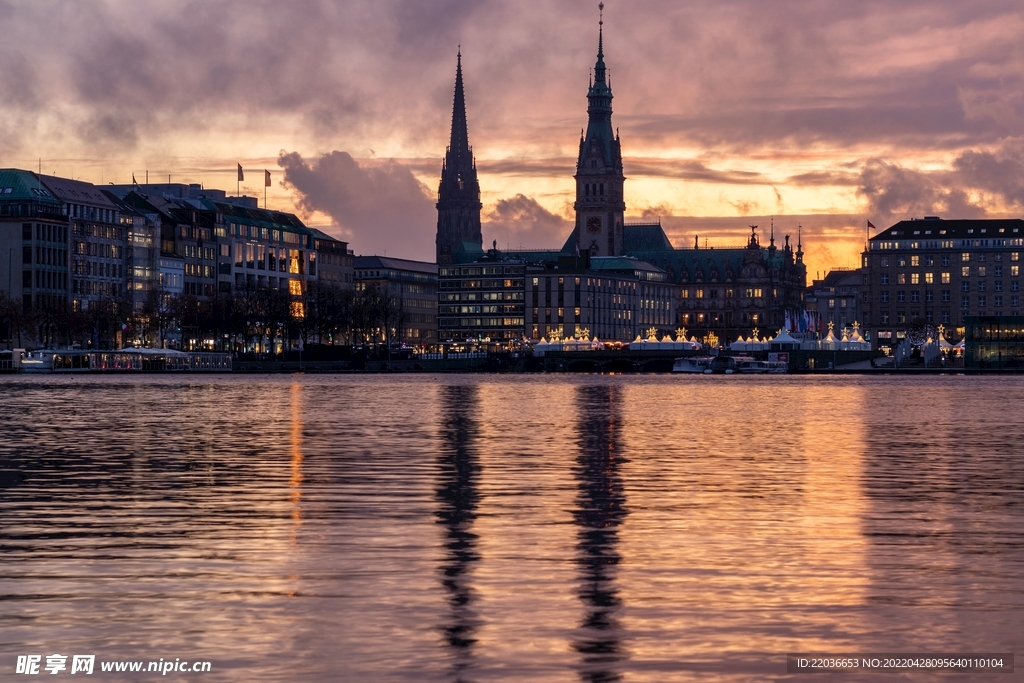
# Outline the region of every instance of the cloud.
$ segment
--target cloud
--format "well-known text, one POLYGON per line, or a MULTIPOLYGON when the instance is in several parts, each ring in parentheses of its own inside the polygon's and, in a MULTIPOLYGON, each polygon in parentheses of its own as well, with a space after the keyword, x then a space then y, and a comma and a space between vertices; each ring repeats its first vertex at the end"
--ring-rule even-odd
POLYGON ((1007 141, 995 152, 978 151, 968 150, 956 159, 953 166, 960 182, 965 185, 995 195, 1009 208, 1024 208, 1024 161, 1021 156, 1024 152, 1024 139, 1016 138, 1007 141))
POLYGON ((547 210, 534 199, 520 193, 510 198, 499 200, 485 212, 483 226, 485 242, 489 243, 493 240, 497 240, 499 248, 560 248, 566 239, 572 228, 572 222, 547 210))
POLYGON ((856 193, 867 202, 867 216, 890 222, 906 218, 928 215, 944 215, 948 217, 965 218, 983 217, 986 213, 985 208, 971 201, 967 192, 956 185, 954 179, 943 173, 929 173, 904 167, 898 164, 878 159, 871 159, 865 164, 860 176, 860 184, 856 193))
POLYGON ((375 165, 361 165, 346 151, 334 151, 309 161, 305 160, 298 152, 281 153, 277 163, 285 170, 285 184, 297 192, 299 210, 308 214, 319 212, 331 216, 342 229, 352 248, 357 254, 382 254, 387 250, 391 256, 433 261, 436 226, 436 211, 433 198, 426 187, 414 177, 409 168, 392 160, 387 160, 375 165))

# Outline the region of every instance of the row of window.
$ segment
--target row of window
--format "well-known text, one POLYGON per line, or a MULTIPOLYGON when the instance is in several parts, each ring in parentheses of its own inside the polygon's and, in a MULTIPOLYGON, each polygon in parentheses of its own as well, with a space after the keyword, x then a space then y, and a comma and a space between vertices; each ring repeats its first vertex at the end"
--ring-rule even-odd
MULTIPOLYGON (((691 298, 691 292, 694 299, 704 299, 706 294, 708 298, 717 298, 724 293, 724 298, 734 298, 735 294, 735 289, 724 289, 726 290, 713 289, 705 290, 701 288, 691 289, 684 288, 680 292, 680 297, 683 299, 691 298)), ((746 288, 742 290, 744 298, 763 298, 765 291, 761 288, 746 288)), ((778 288, 772 288, 772 297, 778 297, 778 288)))

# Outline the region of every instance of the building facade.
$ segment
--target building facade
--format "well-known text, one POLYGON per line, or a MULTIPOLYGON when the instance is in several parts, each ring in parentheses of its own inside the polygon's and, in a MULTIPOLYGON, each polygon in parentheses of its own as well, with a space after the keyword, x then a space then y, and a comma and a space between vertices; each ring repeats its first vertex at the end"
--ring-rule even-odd
POLYGON ((630 341, 639 336, 646 338, 648 329, 654 328, 661 336, 674 328, 673 288, 664 271, 648 263, 627 257, 590 257, 585 253, 581 258, 563 257, 559 262, 530 267, 526 273, 526 335, 536 341, 543 338, 595 337, 604 341, 630 341))
POLYGON ((830 271, 820 280, 814 280, 809 288, 806 300, 806 309, 814 313, 814 319, 826 328, 831 321, 837 334, 854 323, 863 321, 863 313, 861 305, 862 295, 862 280, 864 275, 860 269, 847 269, 837 268, 830 271))
POLYGON ((437 343, 438 315, 438 268, 436 264, 381 256, 356 256, 354 262, 355 291, 357 295, 374 291, 380 295, 378 311, 369 311, 367 316, 375 327, 388 329, 387 335, 382 330, 378 336, 385 336, 410 346, 429 346, 437 343))
POLYGON ((899 344, 911 328, 943 325, 951 342, 964 337, 968 317, 1020 316, 1021 309, 1020 258, 1024 248, 1024 219, 988 219, 946 220, 927 216, 924 220, 904 220, 870 238, 867 251, 862 256, 864 279, 862 299, 864 326, 870 333, 876 348, 893 348, 899 344))
POLYGON ((523 261, 504 257, 495 247, 485 258, 468 264, 451 264, 438 267, 438 341, 446 343, 510 345, 524 338, 525 316, 524 310, 526 265, 523 261))
POLYGON ((63 202, 56 197, 34 172, 12 169, 0 169, 0 289, 5 297, 19 305, 23 313, 53 311, 67 304, 70 284, 69 263, 70 229, 63 202))

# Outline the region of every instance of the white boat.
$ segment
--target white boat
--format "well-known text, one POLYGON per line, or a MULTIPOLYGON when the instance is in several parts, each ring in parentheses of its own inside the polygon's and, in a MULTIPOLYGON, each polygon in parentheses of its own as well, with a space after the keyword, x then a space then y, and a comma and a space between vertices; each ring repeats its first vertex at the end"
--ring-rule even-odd
POLYGON ((768 373, 773 374, 783 374, 788 373, 788 363, 784 361, 768 361, 768 373))
POLYGON ((703 374, 710 371, 714 357, 704 357, 692 356, 676 358, 671 372, 676 373, 694 373, 703 374))
POLYGON ((747 358, 737 359, 737 372, 744 374, 761 374, 769 372, 769 363, 765 361, 747 358))

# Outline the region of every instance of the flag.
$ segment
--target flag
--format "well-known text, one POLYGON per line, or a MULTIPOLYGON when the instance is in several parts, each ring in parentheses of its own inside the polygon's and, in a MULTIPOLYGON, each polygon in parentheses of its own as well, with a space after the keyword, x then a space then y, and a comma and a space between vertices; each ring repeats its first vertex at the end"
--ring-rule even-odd
POLYGON ((133 172, 132 177, 132 183, 135 187, 136 186, 138 185, 133 172))
POLYGON ((867 221, 867 227, 871 229, 878 229, 869 221, 867 221))
POLYGON ((270 187, 271 185, 271 174, 269 170, 265 170, 265 187, 270 187))
POLYGON ((243 181, 244 179, 243 169, 239 162, 237 169, 237 180, 239 181, 243 181))

